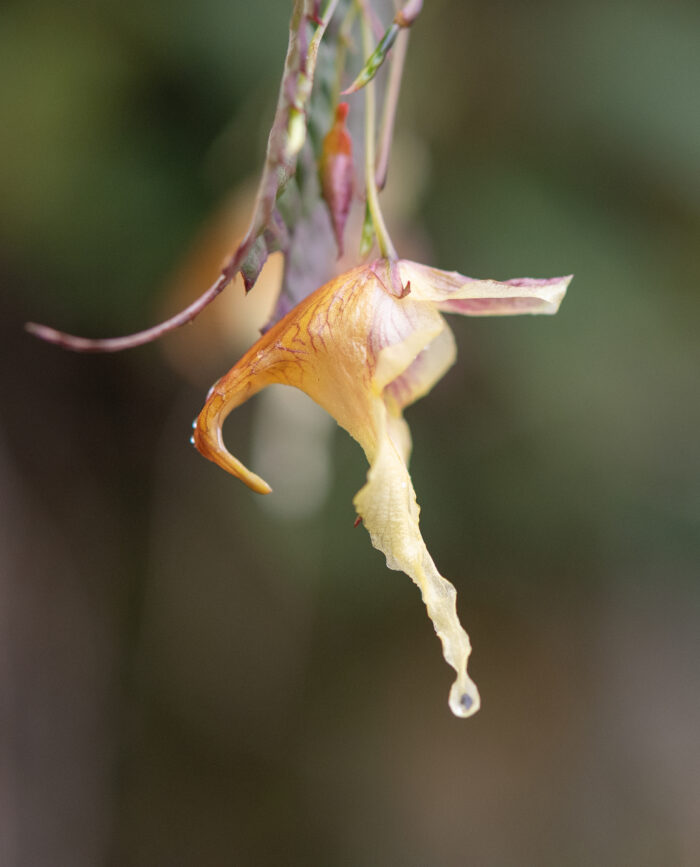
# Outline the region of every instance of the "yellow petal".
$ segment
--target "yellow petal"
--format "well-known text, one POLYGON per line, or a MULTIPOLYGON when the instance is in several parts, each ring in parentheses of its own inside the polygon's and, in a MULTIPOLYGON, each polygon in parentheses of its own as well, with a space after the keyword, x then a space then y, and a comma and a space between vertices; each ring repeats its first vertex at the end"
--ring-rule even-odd
POLYGON ((359 491, 354 500, 357 511, 370 534, 373 545, 385 554, 388 567, 405 572, 419 587, 429 616, 442 643, 444 659, 458 673, 449 695, 449 705, 455 716, 466 717, 473 714, 481 707, 478 690, 466 672, 471 648, 468 637, 459 621, 456 610, 456 591, 452 584, 439 574, 422 538, 419 528, 419 508, 404 458, 405 423, 401 417, 391 417, 383 404, 377 400, 378 449, 369 471, 367 484, 359 491))
POLYGON ((384 390, 384 400, 388 408, 395 413, 403 409, 428 393, 454 363, 456 359, 456 346, 452 332, 443 318, 441 332, 417 354, 409 366, 400 374, 387 384, 384 390))

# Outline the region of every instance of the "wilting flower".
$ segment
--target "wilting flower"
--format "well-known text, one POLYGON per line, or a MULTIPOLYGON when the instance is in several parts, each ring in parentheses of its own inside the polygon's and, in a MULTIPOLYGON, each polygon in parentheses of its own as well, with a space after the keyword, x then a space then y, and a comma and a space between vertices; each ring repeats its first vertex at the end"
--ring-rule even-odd
POLYGON ((466 672, 471 643, 456 614, 456 590, 437 570, 419 531, 419 509, 407 466, 411 445, 410 433, 402 414, 403 409, 427 393, 455 361, 455 340, 440 311, 478 316, 557 312, 571 277, 542 280, 481 281, 404 260, 391 266, 384 260, 341 274, 309 296, 262 336, 226 375, 214 385, 196 423, 194 442, 200 452, 261 494, 272 489, 228 452, 222 440, 222 425, 228 413, 272 382, 292 385, 305 392, 335 418, 362 446, 370 466, 366 483, 354 498, 355 509, 369 532, 374 546, 385 554, 388 568, 403 570, 417 584, 442 645, 444 657, 457 674, 448 699, 453 713, 464 718, 478 711, 480 701, 478 691, 466 672))

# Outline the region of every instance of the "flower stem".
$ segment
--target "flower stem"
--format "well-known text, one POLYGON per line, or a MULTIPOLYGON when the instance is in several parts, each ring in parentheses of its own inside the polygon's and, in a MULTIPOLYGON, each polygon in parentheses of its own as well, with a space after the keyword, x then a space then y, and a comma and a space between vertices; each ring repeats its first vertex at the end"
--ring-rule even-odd
MULTIPOLYGON (((392 242, 380 208, 375 173, 375 84, 371 80, 365 87, 365 181, 368 206, 371 214, 375 233, 380 252, 383 258, 394 260, 399 258, 392 242)), ((363 45, 365 54, 369 54, 372 50, 372 30, 367 15, 363 14, 362 19, 363 45)))
POLYGON ((328 25, 333 15, 338 4, 339 0, 329 0, 325 9, 320 19, 319 19, 317 28, 310 42, 307 54, 307 60, 308 74, 312 81, 315 69, 319 47, 328 25))
POLYGON ((344 72, 347 58, 348 50, 352 43, 352 29, 357 11, 357 4, 351 3, 346 13, 340 28, 338 39, 338 46, 336 56, 336 79, 334 83, 331 104, 334 107, 338 104, 340 97, 342 77, 344 72))
POLYGON ((379 142, 379 153, 376 169, 376 183, 379 190, 383 189, 386 182, 397 107, 409 37, 410 29, 402 29, 398 35, 394 48, 382 111, 382 118, 379 142))

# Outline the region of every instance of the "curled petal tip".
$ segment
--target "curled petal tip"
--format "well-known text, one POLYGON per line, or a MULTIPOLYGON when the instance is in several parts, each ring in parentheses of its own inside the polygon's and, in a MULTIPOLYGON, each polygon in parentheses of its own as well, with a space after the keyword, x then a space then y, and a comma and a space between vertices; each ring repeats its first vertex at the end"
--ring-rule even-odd
POLYGON ((230 453, 223 444, 220 427, 215 427, 212 432, 205 424, 198 424, 191 441, 201 454, 240 480, 253 491, 260 494, 268 494, 272 492, 272 488, 259 476, 251 471, 230 453))
POLYGON ((265 494, 271 493, 272 489, 261 477, 251 471, 228 451, 223 441, 222 425, 231 407, 232 398, 230 394, 223 395, 216 386, 211 391, 195 425, 192 442, 201 454, 240 480, 256 493, 265 494))
POLYGON ((260 477, 250 472, 247 479, 243 477, 243 480, 248 487, 255 492, 262 495, 271 494, 273 491, 272 487, 260 477))

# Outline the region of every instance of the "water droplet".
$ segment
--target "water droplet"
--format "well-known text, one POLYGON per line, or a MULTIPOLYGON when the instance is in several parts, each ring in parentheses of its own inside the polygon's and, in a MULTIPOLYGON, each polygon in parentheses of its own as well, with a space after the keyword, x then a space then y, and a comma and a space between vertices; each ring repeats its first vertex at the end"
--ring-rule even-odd
POLYGON ((193 445, 195 445, 195 441, 194 436, 191 436, 189 442, 193 445))
POLYGON ((473 698, 469 695, 465 693, 461 696, 460 700, 460 704, 464 709, 465 711, 469 711, 473 704, 473 698))
POLYGON ((475 714, 480 708, 480 698, 475 685, 469 679, 465 674, 464 679, 459 678, 462 682, 455 682, 450 692, 449 705, 452 712, 455 716, 462 718, 468 718, 475 714))
POLYGON ((196 417, 192 422, 192 428, 194 429, 196 428, 198 419, 196 417))

